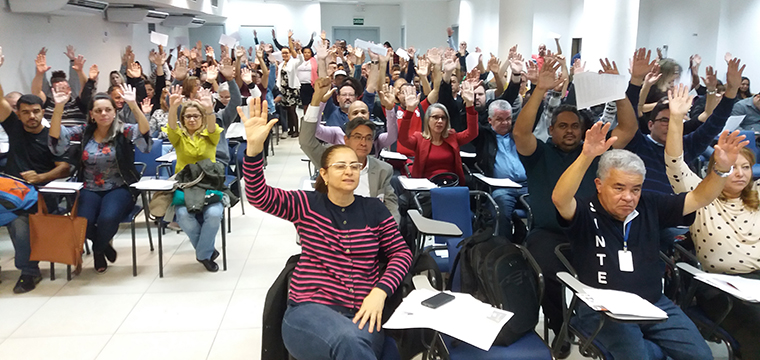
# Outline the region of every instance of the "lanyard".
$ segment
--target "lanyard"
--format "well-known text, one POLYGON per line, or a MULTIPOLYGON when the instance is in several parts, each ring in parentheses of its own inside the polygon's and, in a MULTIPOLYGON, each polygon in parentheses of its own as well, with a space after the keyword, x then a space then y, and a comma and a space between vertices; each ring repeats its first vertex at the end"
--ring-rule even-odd
POLYGON ((624 233, 624 251, 628 251, 627 245, 628 237, 629 239, 630 230, 632 222, 632 218, 625 226, 624 233))

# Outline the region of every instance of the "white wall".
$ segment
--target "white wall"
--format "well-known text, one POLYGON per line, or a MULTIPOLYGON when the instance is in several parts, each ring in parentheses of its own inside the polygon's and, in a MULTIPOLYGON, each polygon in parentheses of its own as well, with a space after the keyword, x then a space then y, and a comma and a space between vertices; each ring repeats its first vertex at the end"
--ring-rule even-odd
POLYGON ((639 0, 585 0, 582 24, 583 46, 582 54, 587 64, 586 70, 595 71, 601 68, 597 59, 608 58, 612 61, 616 61, 619 69, 624 73, 629 59, 632 55, 635 48, 639 15, 639 0))
MULTIPOLYGON (((72 44, 76 49, 77 54, 82 54, 87 60, 86 67, 96 63, 101 73, 97 90, 106 91, 108 84, 107 77, 110 70, 118 70, 121 63, 120 54, 127 45, 132 45, 136 55, 136 59, 144 65, 148 63, 148 52, 151 47, 147 28, 147 24, 132 25, 109 23, 97 16, 83 16, 69 17, 16 14, 0 10, 0 44, 3 48, 5 63, 0 70, 0 78, 5 92, 16 91, 28 93, 35 73, 34 58, 41 47, 48 47, 47 61, 52 70, 65 70, 68 76, 69 62, 64 53, 67 44, 72 44)), ((171 34, 170 38, 177 36, 187 36, 187 29, 169 29, 158 26, 157 31, 171 34)))
POLYGON ((468 51, 473 53, 476 47, 480 47, 484 55, 488 55, 490 51, 495 54, 499 52, 499 4, 498 0, 461 0, 459 11, 459 41, 466 41, 468 45, 468 51))
MULTIPOLYGON (((377 5, 372 5, 368 4, 361 6, 354 4, 323 3, 321 6, 321 27, 327 31, 328 37, 331 37, 333 27, 337 27, 353 26, 353 17, 364 17, 364 27, 379 27, 380 42, 388 41, 396 48, 400 47, 401 41, 401 27, 402 23, 401 6, 397 4, 377 5)), ((407 33, 409 33, 409 27, 407 27, 407 33)))
MULTIPOLYGON (((560 42, 564 55, 569 59, 573 54, 570 54, 572 42, 571 29, 571 24, 573 12, 571 12, 571 2, 566 0, 538 0, 534 2, 534 9, 532 43, 530 49, 520 49, 524 55, 529 54, 537 54, 539 45, 543 43, 547 46, 547 50, 557 52, 553 34, 557 34, 561 35, 560 42)), ((580 13, 575 13, 575 16, 580 16, 580 13)))
POLYGON ((412 2, 406 2, 401 5, 402 13, 402 25, 404 25, 406 30, 406 42, 407 46, 413 46, 418 50, 418 54, 422 54, 422 52, 434 47, 447 47, 446 41, 447 37, 446 29, 453 24, 448 21, 450 16, 449 2, 435 1, 416 1, 412 2), (423 19, 430 19, 430 21, 423 21, 423 19))
POLYGON ((731 52, 734 57, 739 57, 746 66, 744 76, 750 77, 751 83, 750 90, 756 93, 760 92, 760 48, 758 44, 757 35, 760 31, 760 0, 731 0, 722 2, 720 17, 715 16, 715 20, 719 20, 718 39, 715 54, 715 63, 720 78, 725 79, 726 64, 723 60, 725 52, 731 52))
POLYGON ((322 28, 320 13, 321 5, 317 2, 265 2, 256 2, 241 0, 228 0, 224 14, 227 18, 225 25, 226 33, 230 34, 239 30, 241 25, 258 26, 274 26, 279 40, 283 45, 287 40, 287 31, 293 29, 295 38, 301 40, 303 44, 307 43, 312 32, 320 32, 322 28))

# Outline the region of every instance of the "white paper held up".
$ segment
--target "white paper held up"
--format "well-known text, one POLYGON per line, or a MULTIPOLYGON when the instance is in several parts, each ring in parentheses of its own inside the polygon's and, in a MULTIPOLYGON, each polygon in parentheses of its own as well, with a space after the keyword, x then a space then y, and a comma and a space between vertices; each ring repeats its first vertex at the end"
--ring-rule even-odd
POLYGON ((165 47, 169 46, 168 45, 169 36, 166 34, 159 33, 154 31, 151 31, 150 35, 150 39, 151 43, 165 47))
POLYGON ((282 62, 283 60, 283 59, 281 51, 276 51, 278 52, 274 52, 269 55, 270 62, 282 62))
POLYGON ((407 51, 401 48, 400 48, 396 50, 395 54, 407 61, 408 61, 410 57, 407 51))
POLYGON ((735 116, 730 116, 727 120, 724 127, 721 131, 721 133, 724 131, 728 130, 728 131, 732 132, 738 129, 741 123, 744 119, 746 115, 733 115, 735 116))
POLYGON ((366 50, 370 50, 375 53, 378 54, 386 54, 387 50, 383 45, 377 44, 372 43, 364 40, 358 39, 356 39, 354 43, 354 47, 362 49, 366 51, 366 50))
POLYGON ((189 47, 189 38, 185 36, 179 36, 174 38, 175 44, 176 45, 181 45, 185 47, 189 47))
POLYGON ((228 48, 233 49, 237 41, 237 39, 231 36, 225 34, 221 34, 219 41, 219 45, 220 44, 226 45, 228 48))
POLYGON ((578 110, 609 102, 619 100, 625 98, 625 94, 628 84, 628 79, 624 75, 605 74, 601 74, 590 72, 583 72, 574 76, 573 82, 575 86, 577 106, 578 110))
POLYGON ((482 53, 470 53, 466 58, 466 68, 468 73, 478 66, 482 53))

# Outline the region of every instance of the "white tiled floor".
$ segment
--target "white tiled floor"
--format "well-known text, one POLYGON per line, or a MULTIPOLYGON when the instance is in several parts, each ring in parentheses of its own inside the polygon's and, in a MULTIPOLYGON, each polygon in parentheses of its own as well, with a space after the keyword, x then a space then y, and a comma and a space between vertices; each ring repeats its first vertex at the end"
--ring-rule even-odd
MULTIPOLYGON (((2 360, 65 359, 259 359, 261 351, 261 318, 266 292, 289 256, 298 252, 294 227, 287 222, 262 213, 246 204, 246 215, 242 216, 239 205, 232 210, 233 233, 228 234, 228 270, 210 274, 195 260, 194 251, 186 236, 169 231, 164 239, 165 278, 158 278, 157 252, 150 252, 144 224, 138 224, 138 277, 131 277, 131 238, 128 226, 123 226, 113 243, 120 256, 104 275, 96 275, 92 269, 92 256, 86 256, 83 273, 66 282, 64 266, 57 266, 57 280, 49 281, 48 264, 42 265, 44 279, 33 292, 21 295, 12 294, 12 289, 19 275, 13 264, 13 249, 4 227, 0 231, 0 356, 2 360)), ((269 183, 285 189, 296 189, 308 173, 296 139, 285 139, 275 149, 275 156, 270 156, 266 176, 269 183)), ((583 359, 575 349, 570 359, 583 359)), ((726 354, 720 346, 715 346, 716 354, 726 354)))

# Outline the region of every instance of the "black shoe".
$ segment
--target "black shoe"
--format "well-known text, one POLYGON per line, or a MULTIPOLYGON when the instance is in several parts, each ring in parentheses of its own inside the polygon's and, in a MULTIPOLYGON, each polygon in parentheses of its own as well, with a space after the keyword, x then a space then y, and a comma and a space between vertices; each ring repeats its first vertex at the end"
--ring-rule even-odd
POLYGON ((106 258, 109 262, 113 263, 115 262, 117 258, 117 254, 114 248, 109 244, 106 249, 105 249, 103 254, 104 254, 106 258))
POLYGON ((104 253, 97 253, 93 252, 94 266, 95 271, 99 274, 105 273, 107 269, 108 265, 107 266, 106 258, 104 253))
POLYGON ((559 359, 565 359, 570 356, 571 350, 571 344, 570 342, 567 342, 563 343, 558 352, 556 358, 559 359))
POLYGON ((216 250, 214 250, 211 256, 210 260, 213 261, 214 261, 219 257, 220 253, 216 250))
POLYGON ((26 293, 36 288, 36 284, 40 282, 42 278, 41 275, 36 276, 28 275, 21 275, 18 280, 13 290, 14 293, 19 294, 26 293))
POLYGON ((211 259, 208 259, 204 260, 199 260, 199 262, 203 264, 206 269, 207 270, 211 272, 217 272, 219 269, 218 265, 212 260, 211 259))

